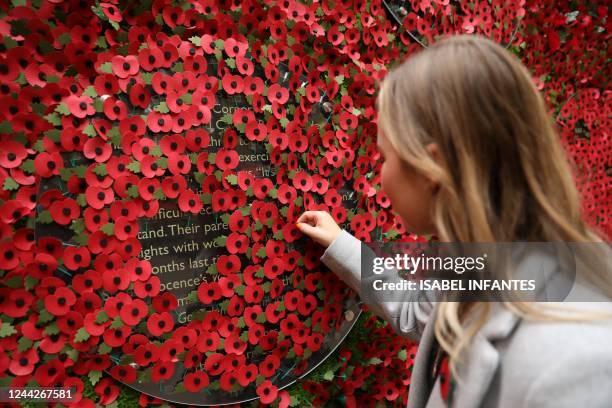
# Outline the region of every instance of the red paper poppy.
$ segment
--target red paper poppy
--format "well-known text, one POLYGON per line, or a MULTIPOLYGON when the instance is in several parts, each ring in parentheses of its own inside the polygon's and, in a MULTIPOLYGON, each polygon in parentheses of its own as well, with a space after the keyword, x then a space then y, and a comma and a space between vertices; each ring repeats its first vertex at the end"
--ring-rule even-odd
POLYGON ((202 282, 198 288, 197 292, 198 294, 198 298, 202 303, 206 304, 210 304, 215 301, 221 298, 222 294, 218 282, 202 282))
POLYGON ((190 56, 184 59, 184 68, 186 72, 192 72, 195 74, 205 74, 208 66, 206 59, 201 55, 197 55, 193 56, 190 56))
POLYGON ((310 316, 317 306, 317 299, 312 294, 308 294, 302 298, 302 299, 299 303, 297 308, 298 312, 304 316, 310 316))
POLYGON ((275 278, 284 272, 284 263, 282 258, 274 258, 270 259, 267 259, 264 264, 264 273, 267 278, 271 279, 275 278))
MULTIPOLYGON (((259 199, 264 199, 273 188, 273 184, 271 180, 266 178, 258 179, 253 181, 253 194, 259 199)), ((274 214, 270 214, 264 218, 269 218, 274 214)))
POLYGON ((241 340, 238 334, 234 333, 227 337, 224 342, 224 349, 226 353, 231 353, 235 354, 240 355, 245 351, 247 347, 247 343, 241 340))
POLYGON ((134 291, 137 296, 141 298, 150 297, 154 297, 159 294, 161 285, 160 280, 157 276, 150 276, 151 266, 149 262, 144 260, 140 260, 134 267, 134 272, 133 276, 135 277, 134 282, 134 291))
POLYGON ((40 278, 56 271, 57 270, 58 262, 56 258, 53 255, 45 253, 39 253, 35 255, 34 260, 30 261, 26 268, 26 272, 32 276, 36 278, 40 278))
MULTIPOLYGON (((138 181, 138 191, 140 198, 147 202, 153 200, 155 192, 162 186, 157 178, 149 179, 143 178, 138 181)), ((153 215, 156 212, 152 210, 153 215)))
POLYGON ((170 68, 172 65, 179 57, 177 49, 173 44, 169 43, 164 43, 161 47, 161 62, 158 66, 165 68, 170 68))
POLYGON ((116 378, 123 383, 127 384, 131 384, 135 382, 137 378, 137 372, 135 368, 129 365, 116 365, 109 370, 110 374, 115 378, 116 378))
POLYGON ((84 190, 88 186, 94 186, 99 187, 105 189, 111 187, 113 181, 111 177, 99 175, 93 170, 99 170, 99 165, 94 163, 87 167, 85 174, 84 180, 82 178, 79 180, 84 181, 85 186, 79 185, 79 190, 84 190))
POLYGON ((267 97, 271 104, 276 103, 283 105, 288 101, 289 97, 289 91, 278 84, 274 83, 268 88, 267 97))
POLYGON ((123 176, 127 176, 130 174, 129 171, 128 166, 131 162, 130 158, 124 155, 119 156, 111 156, 107 162, 106 165, 107 170, 110 177, 116 180, 123 176))
POLYGON ((179 327, 172 333, 172 338, 177 340, 178 343, 185 349, 191 349, 196 344, 197 340, 197 334, 196 330, 190 328, 184 327, 179 327))
POLYGON ((122 21, 122 17, 120 12, 118 8, 114 4, 104 3, 100 3, 100 7, 105 15, 112 21, 118 22, 122 21))
POLYGON ((234 38, 226 38, 224 45, 224 51, 229 57, 234 58, 238 56, 244 56, 248 49, 248 43, 245 38, 241 41, 238 41, 234 38))
POLYGON ((291 243, 295 241, 299 238, 301 237, 301 233, 299 229, 297 228, 295 224, 288 223, 290 224, 287 224, 283 225, 281 231, 283 235, 283 237, 287 243, 291 243))
POLYGON ((118 397, 120 392, 120 388, 112 382, 111 378, 103 378, 94 388, 95 391, 99 398, 98 402, 103 405, 107 405, 113 403, 118 397))
POLYGON ((151 371, 151 379, 154 383, 158 382, 162 380, 167 380, 171 378, 174 373, 174 363, 167 361, 157 361, 151 371))
POLYGON ((236 168, 239 162, 239 157, 237 151, 221 149, 217 151, 215 158, 215 163, 219 169, 224 170, 232 169, 236 168))
POLYGON ((142 249, 142 246, 139 240, 135 237, 131 237, 124 241, 117 244, 115 249, 122 259, 127 259, 134 256, 138 255, 142 249))
POLYGON ((78 118, 83 118, 94 114, 95 110, 93 106, 93 101, 91 97, 85 95, 79 96, 74 95, 70 95, 64 101, 68 107, 71 114, 78 118))
POLYGON ((13 353, 10 363, 8 367, 9 371, 13 374, 17 376, 25 376, 31 374, 34 370, 35 366, 39 361, 39 357, 37 352, 35 348, 31 348, 25 351, 13 353))
POLYGON ((75 219, 80 215, 80 208, 76 201, 70 198, 65 199, 56 201, 52 203, 49 210, 53 218, 58 224, 63 225, 67 225, 75 219))
POLYGON ((99 274, 93 270, 89 270, 81 274, 77 275, 73 278, 72 283, 73 287, 77 293, 92 292, 100 288, 102 284, 101 279, 99 274))
POLYGON ((45 309, 55 316, 60 316, 65 315, 76 302, 76 297, 73 291, 65 287, 59 287, 54 293, 46 296, 44 300, 45 309))
POLYGON ((267 127, 263 124, 253 121, 248 123, 247 124, 245 130, 246 138, 252 141, 265 141, 267 134, 267 127))
POLYGON ((22 144, 8 140, 0 142, 0 165, 6 169, 18 167, 26 157, 27 157, 28 153, 26 149, 22 144))
POLYGON ((185 389, 190 392, 197 392, 209 385, 209 379, 207 375, 204 371, 199 370, 193 373, 188 373, 184 378, 185 389))
MULTIPOLYGON (((101 96, 104 95, 115 95, 119 90, 119 86, 117 80, 114 75, 108 74, 102 74, 95 77, 94 83, 94 88, 97 94, 101 96)), ((112 98, 107 98, 107 100, 110 99, 112 98)))
POLYGON ((143 176, 149 178, 157 177, 162 176, 165 172, 165 168, 160 165, 158 161, 158 158, 153 156, 145 155, 140 160, 140 170, 143 176))
POLYGON ((243 92, 244 87, 244 83, 243 78, 237 75, 227 74, 222 77, 222 84, 223 88, 227 93, 231 95, 243 92))
POLYGON ((33 248, 35 243, 35 239, 34 230, 29 228, 20 228, 15 231, 13 238, 13 243, 14 247, 22 251, 27 251, 33 248))
POLYGON ((104 189, 99 187, 91 186, 86 189, 85 195, 87 202, 92 208, 97 209, 102 209, 106 205, 112 203, 114 199, 114 193, 112 189, 104 189))
MULTIPOLYGON (((224 372, 221 376, 219 380, 220 389, 224 391, 229 392, 236 391, 238 388, 238 383, 237 372, 228 370, 224 372)), ((235 361, 237 360, 232 360, 235 361)))
POLYGON ((268 138, 271 145, 275 148, 282 150, 286 149, 288 145, 288 139, 287 135, 279 130, 274 130, 270 132, 268 138))
POLYGON ((64 265, 70 270, 76 270, 82 267, 89 267, 91 260, 91 256, 89 250, 85 247, 80 247, 68 246, 64 251, 63 255, 64 265))
POLYGON ((191 130, 185 134, 185 139, 187 147, 190 151, 195 152, 205 148, 209 146, 210 142, 210 137, 208 133, 203 129, 199 129, 195 130, 191 130))
POLYGON ((179 155, 183 153, 185 149, 185 139, 179 135, 166 135, 161 139, 160 143, 160 147, 163 154, 167 156, 175 155, 179 155))
MULTIPOLYGON (((260 95, 263 93, 265 85, 262 78, 258 77, 253 77, 249 76, 244 79, 243 92, 247 95, 251 95, 253 96, 260 95)), ((255 98, 254 101, 255 103, 255 98)))
MULTIPOLYGON (((107 326, 109 326, 110 322, 99 323, 96 321, 98 313, 97 311, 93 311, 95 312, 90 312, 86 314, 83 320, 83 326, 88 333, 93 336, 101 336, 104 332, 107 326)), ((102 370, 107 367, 101 367, 102 370)))
POLYGON ((101 231, 94 231, 89 237, 87 244, 88 248, 92 254, 109 254, 115 251, 118 242, 116 238, 108 235, 101 231))
POLYGON ((140 84, 136 84, 130 88, 129 96, 131 104, 136 107, 139 107, 145 109, 148 107, 151 101, 151 96, 147 89, 144 85, 140 84))
POLYGON ((240 270, 241 266, 241 262, 239 257, 235 255, 220 255, 217 261, 217 269, 220 274, 225 275, 230 275, 235 273, 240 270))
POLYGON ((252 304, 256 304, 261 302, 265 294, 265 293, 262 287, 258 285, 249 285, 245 288, 244 295, 244 299, 247 303, 252 304))
POLYGON ((96 162, 101 163, 107 161, 110 157, 112 153, 112 149, 110 145, 106 143, 103 139, 98 137, 94 137, 89 139, 85 142, 83 151, 85 156, 90 159, 94 159, 96 162))
POLYGON ((60 378, 64 378, 65 374, 65 366, 56 358, 50 360, 47 362, 38 366, 34 374, 34 378, 41 387, 45 387, 50 386, 54 383, 60 378))
MULTIPOLYGON (((172 294, 168 292, 165 292, 160 295, 161 296, 153 295, 153 305, 155 309, 159 313, 167 312, 175 309, 178 303, 176 297, 172 294)), ((159 291, 159 280, 157 286, 159 291)), ((148 267, 150 271, 150 264, 148 267)))
POLYGON ((155 133, 164 132, 168 132, 172 129, 173 121, 172 117, 170 115, 162 114, 155 112, 151 112, 147 117, 147 125, 150 130, 155 133))
MULTIPOLYGON (((241 75, 243 75, 246 77, 250 77, 253 75, 254 71, 254 66, 251 60, 242 56, 238 56, 236 59, 236 66, 241 75)), ((245 81, 245 85, 244 90, 246 94, 247 84, 245 81)))
POLYGON ((227 312, 228 316, 239 316, 243 313, 245 305, 245 300, 240 297, 241 296, 236 295, 232 295, 230 300, 227 306, 227 312))
MULTIPOLYGON (((135 362, 142 367, 145 367, 151 363, 157 361, 159 357, 159 351, 157 347, 153 344, 147 342, 147 338, 143 336, 144 341, 141 345, 137 346, 133 353, 135 362)), ((134 338, 134 336, 131 337, 134 338)))
POLYGON ((173 28, 178 25, 182 25, 184 21, 184 13, 182 9, 178 7, 170 6, 165 6, 162 11, 162 16, 164 21, 169 27, 173 28))
POLYGON ((216 103, 216 95, 212 92, 202 88, 198 88, 192 95, 192 103, 200 108, 208 108, 208 111, 212 110, 216 103))
POLYGON ((274 354, 269 354, 264 360, 259 363, 259 373, 265 377, 270 377, 274 375, 280 366, 280 358, 274 354))
POLYGON ((218 375, 225 370, 224 355, 220 353, 213 353, 208 355, 204 364, 205 371, 211 375, 218 375))
POLYGON ((206 353, 210 351, 215 351, 218 347, 220 343, 220 337, 218 333, 213 331, 209 332, 207 331, 203 331, 198 338, 197 342, 197 346, 198 350, 202 353, 206 353))
POLYGON ((260 401, 264 404, 270 404, 277 398, 278 392, 278 388, 272 384, 271 380, 264 380, 258 387, 257 385, 256 391, 259 397, 260 397, 260 401))
POLYGON ((159 48, 155 47, 151 48, 144 48, 139 51, 138 58, 139 63, 141 68, 145 71, 152 71, 156 68, 161 67, 161 63, 163 59, 162 52, 159 48))
POLYGON ((179 175, 169 177, 165 177, 162 183, 162 189, 165 196, 169 198, 177 198, 181 191, 185 191, 187 187, 187 182, 184 177, 179 175))
MULTIPOLYGON (((36 194, 36 190, 32 187, 24 187, 22 186, 17 192, 15 196, 15 201, 9 200, 4 205, 11 205, 18 204, 18 210, 20 207, 24 207, 30 210, 34 209, 36 205, 36 201, 37 197, 36 194)), ((7 207, 3 209, 9 214, 4 214, 5 216, 12 215, 12 211, 7 210, 16 210, 14 207, 7 207)), ((4 211, 0 211, 0 216, 1 216, 4 211)))
MULTIPOLYGON (((173 77, 174 81, 174 86, 172 90, 174 92, 180 96, 181 95, 195 89, 197 83, 195 74, 192 72, 186 71, 175 73, 173 77)), ((170 95, 170 92, 167 94, 170 95)))
POLYGON ((103 274, 103 288, 111 293, 113 293, 119 290, 125 290, 129 285, 130 281, 124 269, 114 269, 108 270, 103 274))
POLYGON ((238 126, 241 125, 245 125, 245 126, 250 122, 251 122, 255 121, 255 117, 253 112, 249 110, 245 109, 236 109, 233 114, 232 117, 234 125, 238 126))
POLYGON ((132 302, 131 296, 123 292, 117 294, 108 298, 104 304, 103 308, 107 315, 111 318, 118 316, 120 311, 123 306, 132 302))
POLYGON ((60 137, 60 142, 63 149, 67 151, 82 150, 85 142, 89 139, 79 131, 71 127, 67 127, 62 130, 60 137))
POLYGON ((286 313, 284 309, 282 311, 278 310, 281 303, 279 302, 275 302, 267 305, 265 312, 267 322, 274 324, 278 323, 280 320, 284 318, 286 313))
POLYGON ((127 78, 133 76, 137 74, 139 70, 139 65, 138 60, 135 56, 131 55, 124 57, 120 55, 115 55, 111 60, 113 72, 120 78, 127 78))
POLYGON ((178 154, 173 154, 168 157, 167 165, 169 171, 173 174, 188 174, 191 169, 191 162, 188 157, 178 154))
POLYGON ((185 111, 189 109, 191 105, 186 102, 186 93, 182 90, 170 90, 167 95, 166 102, 168 107, 172 113, 180 113, 185 111))
MULTIPOLYGON (((216 38, 209 34, 205 34, 200 37, 201 46, 205 53, 209 54, 213 54, 216 48, 215 42, 216 38)), ((203 8, 205 14, 217 14, 216 5, 211 1, 205 1, 199 6, 203 8)))
POLYGON ((18 252, 14 246, 11 242, 0 243, 0 260, 2 264, 3 269, 10 270, 14 269, 19 265, 19 261, 18 252))
POLYGON ((246 253, 248 246, 249 240, 247 236, 240 234, 232 232, 227 239, 226 244, 228 251, 232 254, 242 253, 246 253))
POLYGON ((148 332, 154 336, 160 336, 165 333, 171 332, 174 326, 174 321, 171 315, 167 312, 160 313, 154 313, 150 315, 147 321, 147 326, 148 332))
POLYGON ((42 177, 47 178, 55 175, 59 175, 59 171, 64 168, 64 164, 63 160, 61 156, 58 152, 49 153, 45 152, 41 152, 35 157, 34 162, 36 174, 42 177))
POLYGON ((239 211, 234 211, 230 217, 229 223, 229 227, 231 231, 238 232, 245 232, 249 225, 248 218, 239 211))
POLYGON ((23 289, 18 288, 9 292, 4 294, 5 300, 8 296, 8 301, 5 301, 3 305, 5 314, 11 317, 21 317, 25 316, 34 301, 34 297, 30 293, 23 289))
POLYGON ((285 286, 282 280, 277 278, 273 280, 272 281, 270 286, 269 295, 272 299, 279 297, 282 292, 285 286))
POLYGON ((136 160, 141 161, 147 156, 152 155, 157 148, 157 144, 153 140, 149 138, 142 138, 133 143, 131 147, 131 152, 136 160))
POLYGON ((198 195, 197 195, 192 191, 188 189, 188 190, 183 191, 180 195, 178 199, 179 208, 184 212, 190 212, 196 214, 200 212, 203 207, 203 204, 198 195))
POLYGON ((122 321, 126 324, 130 326, 134 326, 138 324, 147 314, 148 310, 147 304, 143 301, 139 299, 134 299, 133 301, 127 304, 124 304, 120 311, 120 316, 122 321))
POLYGON ((152 75, 151 84, 153 89, 157 94, 161 95, 165 94, 175 87, 175 80, 171 77, 167 75, 159 71, 152 75))

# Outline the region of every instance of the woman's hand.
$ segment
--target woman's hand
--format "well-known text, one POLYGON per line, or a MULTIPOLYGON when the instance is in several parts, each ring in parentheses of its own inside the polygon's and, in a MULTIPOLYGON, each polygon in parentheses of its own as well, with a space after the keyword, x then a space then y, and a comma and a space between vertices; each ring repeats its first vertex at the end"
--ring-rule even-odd
POLYGON ((301 232, 311 238, 316 242, 326 247, 328 247, 340 233, 341 229, 330 214, 324 211, 305 211, 297 220, 296 225, 301 232))

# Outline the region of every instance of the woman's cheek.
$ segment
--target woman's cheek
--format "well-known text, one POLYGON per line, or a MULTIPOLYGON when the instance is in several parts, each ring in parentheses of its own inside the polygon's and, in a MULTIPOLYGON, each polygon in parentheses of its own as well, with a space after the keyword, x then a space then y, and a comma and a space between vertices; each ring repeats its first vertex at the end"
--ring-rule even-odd
POLYGON ((388 183, 387 176, 387 167, 386 162, 384 162, 381 167, 381 187, 382 189, 389 198, 391 201, 391 199, 389 195, 389 190, 390 184, 388 183))
POLYGON ((389 199, 391 203, 394 207, 398 205, 395 201, 395 192, 397 189, 397 184, 400 180, 394 179, 392 172, 391 165, 387 160, 382 164, 381 171, 381 187, 389 199))

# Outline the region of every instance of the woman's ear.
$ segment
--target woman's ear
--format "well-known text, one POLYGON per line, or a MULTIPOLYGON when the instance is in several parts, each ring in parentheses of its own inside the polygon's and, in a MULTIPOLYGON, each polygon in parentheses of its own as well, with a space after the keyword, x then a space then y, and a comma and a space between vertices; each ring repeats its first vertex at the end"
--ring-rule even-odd
POLYGON ((440 149, 438 144, 434 142, 429 142, 425 147, 426 150, 436 163, 441 166, 442 164, 442 157, 440 149))

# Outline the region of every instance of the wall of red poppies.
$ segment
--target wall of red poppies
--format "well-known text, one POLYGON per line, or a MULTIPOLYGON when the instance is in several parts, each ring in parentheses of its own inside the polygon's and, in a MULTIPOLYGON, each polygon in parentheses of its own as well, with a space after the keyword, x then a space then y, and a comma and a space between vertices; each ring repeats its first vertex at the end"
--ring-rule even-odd
MULTIPOLYGON (((267 243, 300 241, 292 221, 305 209, 327 209, 359 239, 425 239, 408 234, 391 212, 379 185, 374 102, 377 84, 389 67, 445 34, 458 32, 488 35, 522 58, 547 101, 561 137, 576 168, 576 178, 584 197, 584 216, 608 238, 612 237, 610 188, 612 183, 610 128, 610 66, 606 62, 610 28, 606 2, 480 1, 417 0, 392 3, 393 18, 380 0, 309 1, 112 1, 13 0, 0 6, 0 188, 0 314, 0 382, 4 385, 76 386, 79 406, 161 403, 122 385, 144 378, 154 381, 170 376, 177 359, 194 358, 207 369, 187 371, 179 386, 191 392, 254 386, 260 403, 281 406, 383 403, 405 405, 416 346, 394 334, 387 325, 369 313, 362 314, 348 338, 332 356, 301 382, 280 391, 271 380, 274 370, 239 359, 239 370, 214 373, 213 365, 268 337, 243 334, 260 328, 269 333, 274 354, 266 362, 274 366, 289 353, 306 360, 341 313, 340 301, 351 296, 343 285, 319 264, 320 249, 302 241, 301 252, 267 243), (178 328, 172 318, 177 298, 160 290, 160 281, 147 261, 139 258, 138 220, 156 215, 161 202, 175 201, 182 212, 196 214, 206 207, 227 218, 230 229, 221 239, 227 251, 213 269, 225 279, 211 296, 225 297, 237 312, 226 319, 239 327, 235 330, 213 326, 206 319, 178 328), (261 145, 278 171, 273 175, 253 178, 240 168, 239 141, 261 145), (220 95, 241 97, 249 106, 217 114, 214 108, 220 95), (221 145, 213 152, 207 126, 216 121, 223 124, 221 145), (261 285, 281 317, 258 306, 256 287, 261 285), (278 267, 286 271, 295 287, 288 298, 282 294, 278 267), (246 306, 268 316, 265 322, 239 320, 246 306), (111 359, 112 351, 119 348, 144 368, 111 359), (343 187, 356 191, 355 202, 339 204, 343 187), (209 348, 197 344, 214 333, 225 342, 209 348), (65 237, 41 234, 56 225, 65 237), (324 305, 331 293, 338 307, 324 305), (298 324, 313 315, 307 326, 298 324), (140 335, 145 329, 154 339, 140 335), (97 290, 110 294, 104 300, 97 290), (192 174, 199 188, 189 182, 192 174)), ((207 289, 192 294, 201 302, 209 302, 207 289)))

